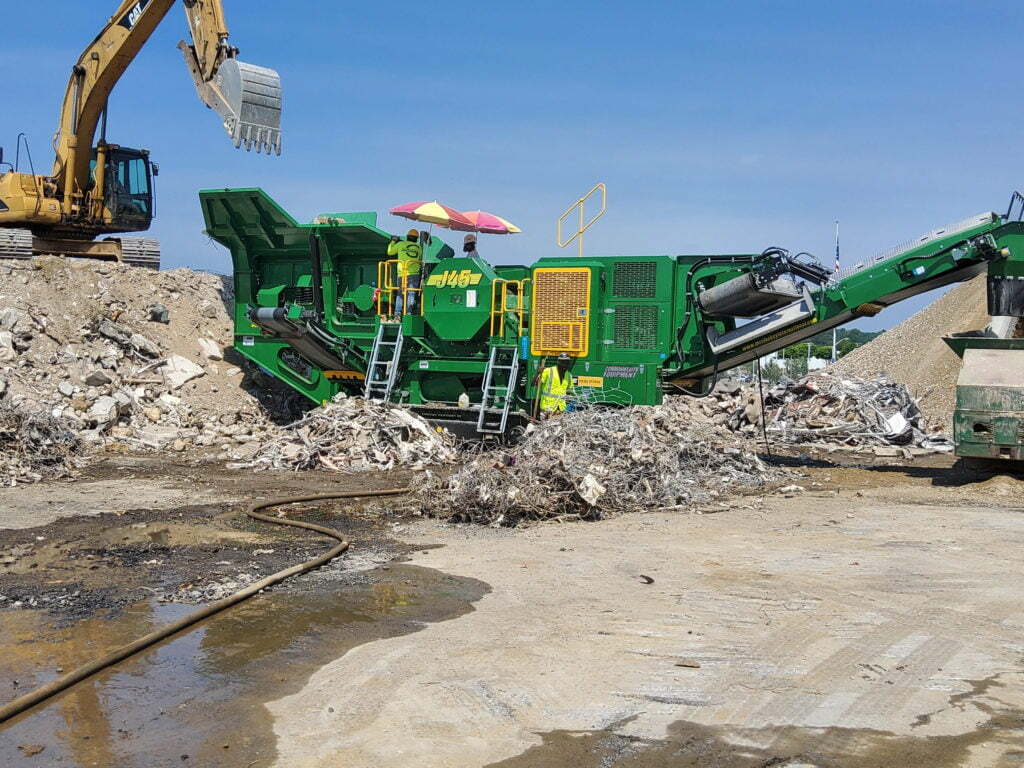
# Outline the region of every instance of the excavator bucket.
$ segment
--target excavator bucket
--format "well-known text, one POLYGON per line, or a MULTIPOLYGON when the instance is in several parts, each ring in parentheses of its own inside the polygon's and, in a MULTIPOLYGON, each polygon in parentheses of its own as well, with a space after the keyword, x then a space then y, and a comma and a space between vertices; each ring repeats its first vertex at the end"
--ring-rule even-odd
POLYGON ((244 145, 246 150, 280 154, 282 145, 281 130, 281 82, 279 74, 274 70, 245 63, 232 58, 224 61, 217 72, 216 84, 221 98, 212 105, 223 118, 225 128, 237 147, 244 145))

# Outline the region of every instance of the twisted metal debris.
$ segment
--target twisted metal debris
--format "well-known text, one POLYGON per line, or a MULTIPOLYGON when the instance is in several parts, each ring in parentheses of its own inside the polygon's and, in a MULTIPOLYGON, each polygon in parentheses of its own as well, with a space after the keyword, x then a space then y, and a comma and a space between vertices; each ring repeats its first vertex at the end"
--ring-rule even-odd
MULTIPOLYGON (((810 375, 799 382, 775 387, 767 393, 765 413, 768 434, 773 440, 788 443, 826 443, 835 447, 886 446, 912 446, 935 451, 952 451, 952 443, 937 429, 929 428, 916 400, 904 385, 893 382, 883 375, 870 379, 837 376, 824 372, 810 375)), ((760 425, 760 412, 748 397, 746 403, 732 402, 726 425, 736 431, 748 431, 760 425)))
POLYGON ((307 413, 304 417, 289 426, 272 430, 270 439, 259 448, 252 461, 228 466, 262 469, 289 469, 294 470, 323 469, 348 472, 374 469, 385 470, 394 468, 421 469, 433 465, 450 463, 458 457, 455 442, 448 433, 439 432, 408 410, 377 402, 339 396, 335 400, 307 413))
POLYGON ((730 433, 694 417, 687 403, 672 400, 661 406, 618 409, 589 409, 569 413, 536 426, 516 447, 481 454, 448 477, 432 475, 415 496, 425 513, 460 521, 512 527, 523 521, 566 518, 597 519, 619 512, 686 506, 711 499, 737 486, 756 486, 783 476, 780 471, 767 467, 756 455, 738 449, 730 433))
POLYGON ((79 465, 82 443, 67 423, 48 414, 35 412, 7 403, 0 403, 0 486, 11 487, 19 483, 36 482, 44 478, 58 478, 68 476, 79 465))

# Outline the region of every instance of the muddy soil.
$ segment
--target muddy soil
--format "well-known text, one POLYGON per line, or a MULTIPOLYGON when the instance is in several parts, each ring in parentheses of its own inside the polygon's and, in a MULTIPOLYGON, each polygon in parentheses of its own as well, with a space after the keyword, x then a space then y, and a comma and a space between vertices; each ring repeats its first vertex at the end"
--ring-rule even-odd
MULTIPOLYGON (((120 608, 156 597, 174 601, 203 602, 203 589, 216 584, 247 583, 312 557, 333 544, 317 534, 255 522, 242 514, 249 501, 273 497, 405 487, 410 475, 401 472, 354 476, 319 473, 235 473, 213 463, 194 465, 153 457, 127 457, 98 463, 73 482, 21 487, 14 516, 23 524, 37 502, 61 494, 60 517, 44 526, 0 531, 0 610, 42 609, 57 623, 116 613, 120 608), (104 502, 88 502, 88 515, 75 515, 77 489, 97 488, 115 511, 101 512, 104 502)), ((323 502, 285 507, 286 514, 335 528, 361 544, 343 568, 338 560, 314 577, 282 587, 293 591, 329 576, 344 580, 370 566, 386 562, 410 548, 391 536, 402 520, 365 498, 347 502, 323 502)))

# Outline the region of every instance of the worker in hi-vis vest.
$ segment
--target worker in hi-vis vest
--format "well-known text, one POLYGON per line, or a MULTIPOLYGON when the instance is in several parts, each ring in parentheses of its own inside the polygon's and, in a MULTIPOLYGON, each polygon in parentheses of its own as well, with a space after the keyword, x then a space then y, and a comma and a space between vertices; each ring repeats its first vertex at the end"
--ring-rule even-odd
POLYGON ((549 416, 565 412, 567 408, 567 396, 572 384, 570 369, 573 361, 569 354, 563 352, 558 356, 556 365, 549 366, 540 371, 535 378, 534 385, 540 387, 540 408, 542 415, 549 416))
POLYGON ((398 264, 397 276, 398 280, 397 285, 398 289, 395 301, 395 317, 400 319, 404 311, 412 312, 415 308, 421 280, 421 274, 423 247, 420 243, 420 233, 415 229, 410 229, 404 242, 396 236, 392 237, 387 249, 387 255, 392 258, 397 256, 398 264), (408 292, 408 307, 405 306, 404 296, 408 292))

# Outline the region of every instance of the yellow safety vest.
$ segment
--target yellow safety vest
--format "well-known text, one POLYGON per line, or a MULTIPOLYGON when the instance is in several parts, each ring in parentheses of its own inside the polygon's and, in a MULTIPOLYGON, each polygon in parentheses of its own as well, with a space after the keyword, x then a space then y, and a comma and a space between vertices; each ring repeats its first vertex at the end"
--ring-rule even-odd
POLYGON ((398 256, 398 277, 401 278, 419 274, 421 269, 422 248, 420 244, 404 240, 397 243, 389 243, 387 253, 389 257, 398 256))
POLYGON ((558 411, 563 413, 566 409, 567 403, 566 396, 572 381, 571 373, 567 371, 564 378, 560 378, 557 366, 550 366, 543 371, 540 380, 540 387, 541 391, 540 406, 542 411, 547 412, 558 411))

